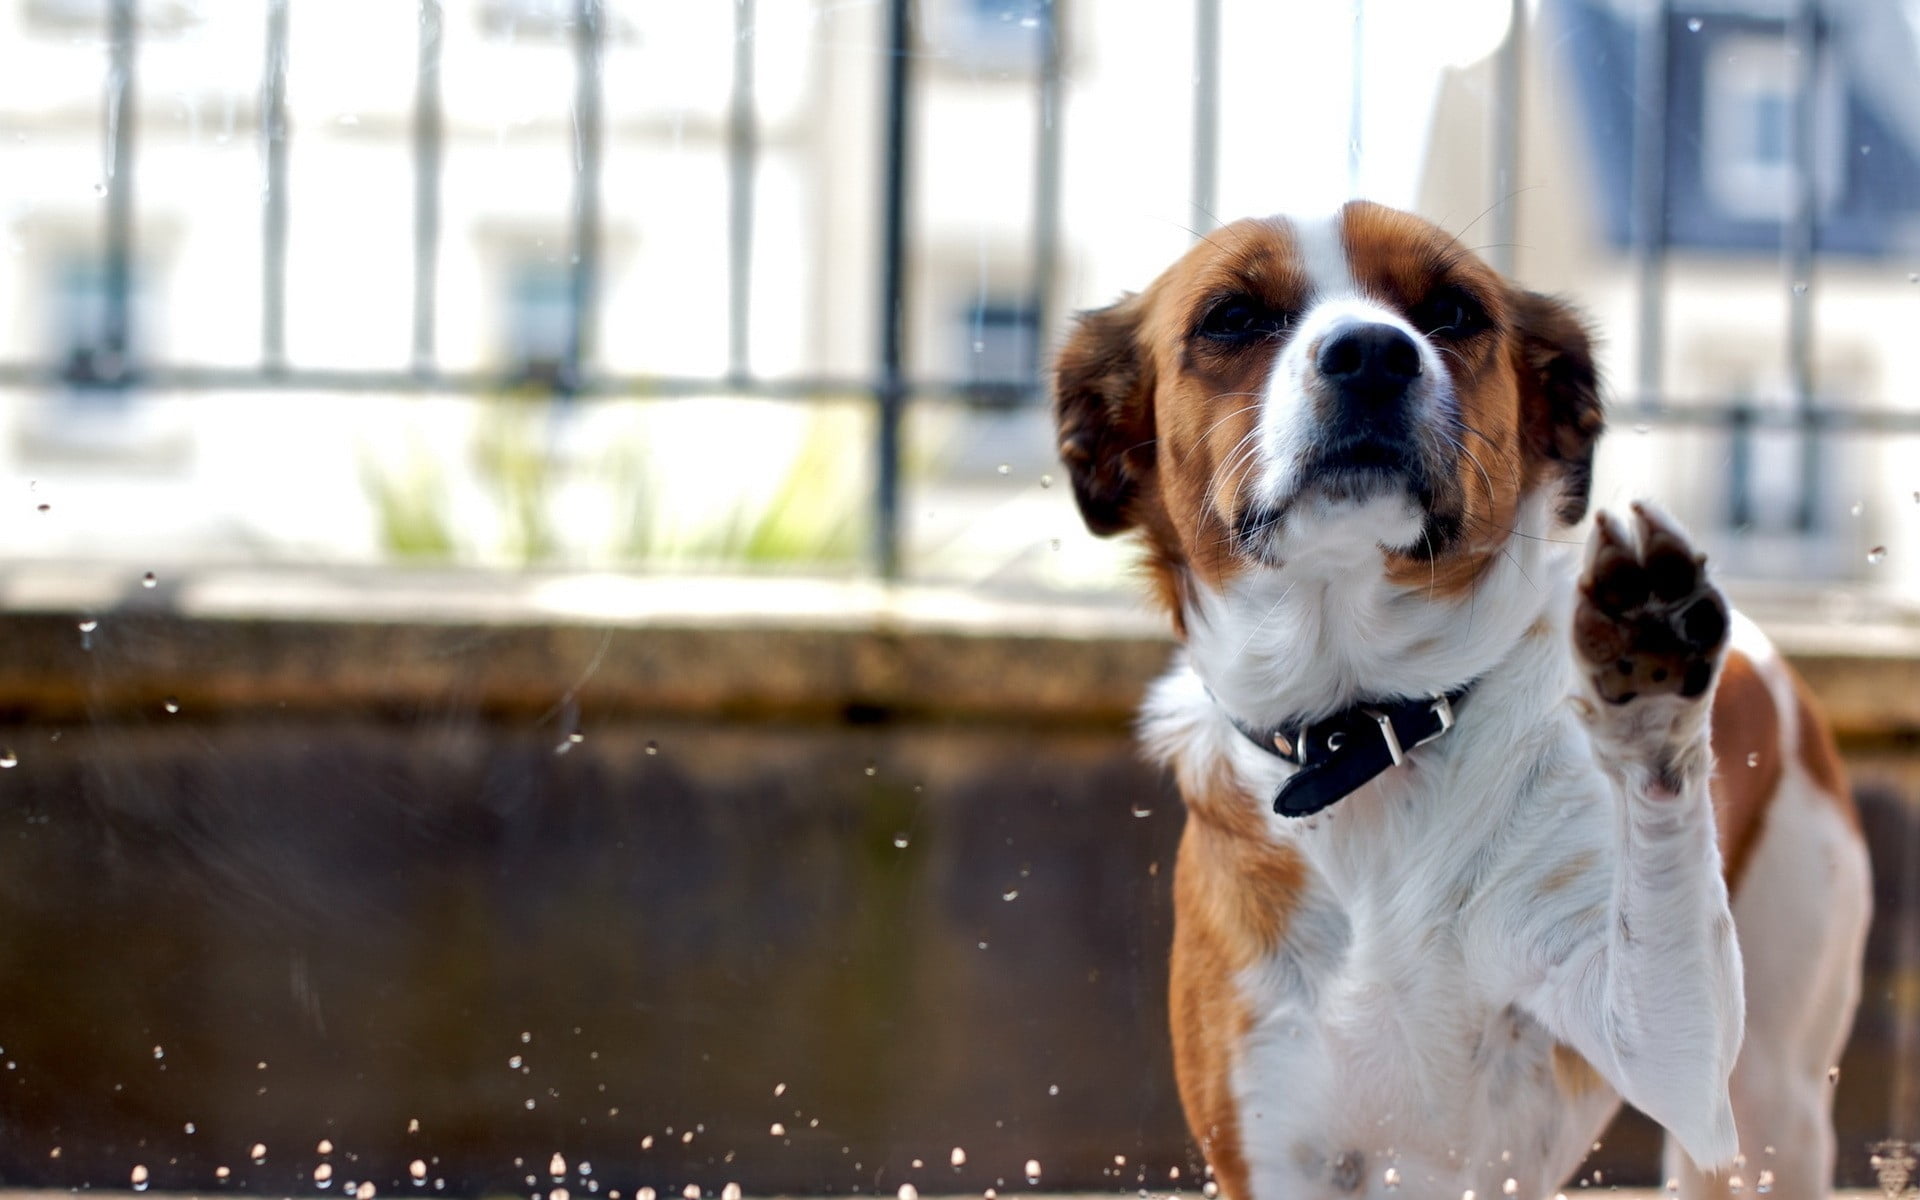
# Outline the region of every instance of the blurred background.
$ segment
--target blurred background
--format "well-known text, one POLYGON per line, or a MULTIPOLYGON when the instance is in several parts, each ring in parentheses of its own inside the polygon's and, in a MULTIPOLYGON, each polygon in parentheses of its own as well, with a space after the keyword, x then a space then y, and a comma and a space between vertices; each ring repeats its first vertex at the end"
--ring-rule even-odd
MULTIPOLYGON (((1139 287, 1216 223, 1363 196, 1424 213, 1528 286, 1568 295, 1595 320, 1613 397, 1596 499, 1658 496, 1705 540, 1736 598, 1772 628, 1832 709, 1866 806, 1881 900, 1859 1037, 1839 1080, 1845 1178, 1872 1178, 1872 1144, 1920 1136, 1920 365, 1920 7, 1909 0, 1179 0, 701 0, 0 0, 0 932, 0 1185, 488 1192, 847 1191, 1199 1187, 1167 1074, 1162 968, 1177 800, 1130 751, 1127 714, 1170 648, 1137 599, 1130 547, 1086 535, 1054 457, 1044 373, 1071 315, 1139 287)), ((1623 1124, 1584 1178, 1658 1182, 1647 1129, 1623 1124)))

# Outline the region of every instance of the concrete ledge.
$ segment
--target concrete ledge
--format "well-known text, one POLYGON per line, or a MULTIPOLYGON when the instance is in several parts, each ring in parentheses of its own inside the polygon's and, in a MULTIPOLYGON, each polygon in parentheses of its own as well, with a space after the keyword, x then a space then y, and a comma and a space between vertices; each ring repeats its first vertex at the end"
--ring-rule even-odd
MULTIPOLYGON (((489 714, 590 710, 603 715, 826 719, 916 716, 1013 723, 1124 724, 1146 683, 1164 669, 1174 650, 1161 618, 1130 598, 995 597, 980 591, 818 580, 286 570, 208 570, 147 585, 122 569, 36 566, 0 574, 0 713, 47 719, 158 709, 170 698, 200 714, 258 710, 410 711, 456 701, 489 714)), ((1920 733, 1920 618, 1910 609, 1845 593, 1736 590, 1736 600, 1767 627, 1821 696, 1844 739, 1871 742, 1920 733)))

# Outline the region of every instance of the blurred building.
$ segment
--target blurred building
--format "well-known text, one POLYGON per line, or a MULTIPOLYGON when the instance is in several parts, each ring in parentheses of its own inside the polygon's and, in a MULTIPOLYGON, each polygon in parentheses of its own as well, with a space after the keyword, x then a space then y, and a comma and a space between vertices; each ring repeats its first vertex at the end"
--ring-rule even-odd
MULTIPOLYGON (((1603 492, 1659 495, 1712 540, 1724 568, 1741 575, 1794 580, 1850 579, 1906 591, 1919 587, 1920 441, 1914 435, 1920 372, 1904 334, 1920 311, 1920 58, 1911 5, 1780 0, 1685 0, 1658 7, 1633 0, 1548 0, 1526 53, 1513 255, 1518 275, 1533 286, 1577 297, 1604 331, 1603 357, 1615 392, 1614 435, 1606 445, 1603 492), (1797 418, 1804 406, 1834 419, 1826 432, 1797 418)), ((1491 164, 1474 154, 1429 156, 1421 203, 1430 212, 1470 210, 1486 196, 1491 164)), ((1442 124, 1486 120, 1487 63, 1451 79, 1437 119, 1442 124)))

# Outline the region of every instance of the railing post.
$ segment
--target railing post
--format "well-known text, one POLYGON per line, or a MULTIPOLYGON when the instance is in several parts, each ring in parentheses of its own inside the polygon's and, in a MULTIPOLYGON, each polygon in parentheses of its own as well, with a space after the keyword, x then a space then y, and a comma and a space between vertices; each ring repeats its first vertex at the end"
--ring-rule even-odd
POLYGON ((1632 141, 1632 237, 1636 250, 1637 325, 1635 371, 1636 405, 1646 414, 1660 406, 1664 384, 1664 319, 1668 186, 1667 163, 1667 97, 1671 67, 1670 25, 1671 17, 1667 0, 1649 0, 1637 43, 1634 95, 1635 101, 1632 141))
POLYGON ((286 368, 285 310, 288 225, 288 124, 286 108, 289 0, 268 0, 264 76, 262 84, 261 133, 265 180, 262 221, 262 306, 261 357, 263 369, 272 372, 286 368))
POLYGON ((600 239, 600 171, 603 147, 602 108, 602 64, 604 37, 602 0, 574 0, 573 33, 576 68, 576 90, 573 112, 575 182, 571 236, 570 325, 559 389, 569 395, 580 389, 585 364, 594 356, 594 328, 597 310, 600 239))
POLYGON ((1192 218, 1196 235, 1204 235, 1217 225, 1218 154, 1221 32, 1220 0, 1196 0, 1194 31, 1194 95, 1193 108, 1191 198, 1192 218))
POLYGON ((906 392, 903 364, 905 313, 906 192, 909 167, 907 141, 911 56, 908 0, 888 0, 884 103, 885 107, 882 180, 881 306, 879 316, 879 378, 875 393, 877 412, 874 554, 879 575, 889 580, 898 578, 901 565, 899 501, 901 421, 906 392))
POLYGON ((751 373, 750 353, 752 260, 754 228, 755 178, 758 136, 755 106, 755 53, 757 42, 755 0, 734 0, 732 71, 727 130, 728 210, 728 375, 741 381, 751 373))
POLYGON ((433 372, 437 355, 437 277, 441 207, 440 196, 443 124, 440 73, 443 15, 441 0, 419 0, 415 98, 412 122, 412 144, 414 177, 412 370, 419 375, 433 372))
POLYGON ((1799 0, 1787 32, 1793 65, 1792 77, 1791 156, 1793 178, 1789 219, 1783 231, 1783 266, 1788 287, 1787 372, 1801 446, 1800 500, 1796 513, 1796 526, 1802 533, 1814 531, 1818 520, 1818 495, 1820 486, 1821 432, 1817 425, 1812 359, 1814 259, 1818 202, 1816 173, 1815 112, 1821 40, 1815 0, 1799 0))
POLYGON ((1037 109, 1033 214, 1032 264, 1029 306, 1032 316, 1032 336, 1026 349, 1026 384, 1037 388, 1047 368, 1047 338, 1057 273, 1063 92, 1060 0, 1043 0, 1039 27, 1037 109))
POLYGON ((109 69, 105 114, 107 153, 103 183, 106 201, 104 269, 105 290, 101 353, 87 367, 93 383, 123 384, 132 368, 132 286, 135 104, 137 15, 136 0, 113 0, 108 11, 109 69))

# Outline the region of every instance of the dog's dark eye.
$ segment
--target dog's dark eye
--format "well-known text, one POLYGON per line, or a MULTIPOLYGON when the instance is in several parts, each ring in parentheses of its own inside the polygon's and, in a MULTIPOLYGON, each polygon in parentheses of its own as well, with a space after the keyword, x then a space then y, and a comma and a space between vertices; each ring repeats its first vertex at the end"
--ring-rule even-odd
POLYGON ((1491 322, 1485 310, 1471 294, 1460 288, 1448 285, 1436 289, 1408 311, 1408 319, 1423 333, 1431 337, 1456 340, 1467 338, 1490 327, 1491 322))
POLYGON ((1284 331, 1288 324, 1287 315, 1272 310, 1251 297, 1240 296, 1225 298, 1215 303, 1202 318, 1197 330, 1199 336, 1218 342, 1237 344, 1274 336, 1284 331))

